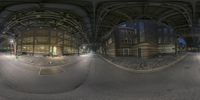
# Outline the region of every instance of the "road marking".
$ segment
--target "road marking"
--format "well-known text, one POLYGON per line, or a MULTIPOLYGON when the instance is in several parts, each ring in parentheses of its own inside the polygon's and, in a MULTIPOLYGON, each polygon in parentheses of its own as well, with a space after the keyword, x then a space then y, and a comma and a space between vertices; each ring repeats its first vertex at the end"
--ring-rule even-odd
POLYGON ((58 67, 54 68, 55 67, 49 68, 51 67, 46 68, 42 67, 44 68, 40 68, 39 75, 44 75, 42 76, 46 75, 45 76, 59 74, 65 72, 63 68, 62 67, 58 67))

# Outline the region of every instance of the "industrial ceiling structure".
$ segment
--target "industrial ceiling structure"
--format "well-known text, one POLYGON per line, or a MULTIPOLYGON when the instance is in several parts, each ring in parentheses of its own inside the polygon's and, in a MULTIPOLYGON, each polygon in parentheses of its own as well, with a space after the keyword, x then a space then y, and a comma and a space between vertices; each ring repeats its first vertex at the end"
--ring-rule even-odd
POLYGON ((197 10, 200 6, 200 2, 197 0, 181 0, 177 1, 171 0, 166 1, 156 0, 125 0, 127 1, 121 0, 61 0, 15 0, 0 0, 0 23, 1 37, 10 36, 17 36, 17 34, 24 30, 27 30, 31 27, 44 27, 46 26, 54 28, 62 29, 68 32, 77 34, 80 38, 84 38, 84 43, 99 43, 103 37, 107 35, 114 27, 125 21, 134 21, 140 19, 149 19, 154 20, 159 23, 163 23, 172 27, 179 33, 188 34, 194 34, 193 30, 198 26, 198 19, 200 12, 197 10))

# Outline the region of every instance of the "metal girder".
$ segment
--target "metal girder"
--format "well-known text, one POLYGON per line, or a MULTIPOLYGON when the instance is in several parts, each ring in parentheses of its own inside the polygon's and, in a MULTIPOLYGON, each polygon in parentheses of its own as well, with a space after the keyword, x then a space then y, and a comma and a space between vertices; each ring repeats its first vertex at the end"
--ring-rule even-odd
POLYGON ((130 21, 134 20, 133 19, 125 13, 124 12, 116 11, 114 12, 125 17, 130 21))
POLYGON ((188 25, 186 24, 184 25, 182 25, 174 27, 174 29, 185 28, 183 27, 188 27, 188 25))
MULTIPOLYGON (((76 25, 80 28, 75 27, 77 30, 81 30, 80 32, 83 36, 87 35, 87 39, 88 38, 95 39, 93 38, 91 37, 94 36, 96 37, 94 38, 97 39, 98 34, 105 33, 109 32, 120 20, 120 19, 129 20, 134 20, 140 17, 137 16, 146 16, 150 17, 155 20, 165 20, 162 22, 167 22, 175 27, 179 27, 180 26, 176 26, 176 25, 181 25, 179 24, 188 25, 189 28, 193 23, 192 20, 192 9, 188 6, 187 5, 191 3, 187 2, 187 4, 181 0, 182 1, 172 1, 174 2, 168 1, 164 2, 158 1, 147 1, 149 2, 143 1, 135 2, 133 1, 125 2, 121 0, 113 0, 111 1, 107 1, 105 2, 103 1, 96 4, 95 5, 93 9, 90 9, 93 11, 86 11, 84 10, 88 7, 82 9, 79 5, 79 7, 74 7, 75 5, 72 8, 72 3, 67 4, 63 4, 60 6, 56 5, 58 4, 43 3, 35 3, 32 1, 29 2, 34 5, 35 5, 35 8, 33 9, 30 6, 30 9, 25 7, 21 10, 16 9, 16 10, 12 9, 8 9, 6 6, 4 7, 6 12, 14 13, 18 13, 20 12, 25 13, 28 11, 32 10, 40 8, 40 7, 46 9, 57 11, 65 12, 68 10, 75 13, 74 15, 81 15, 82 13, 82 16, 80 16, 81 21, 76 23, 74 23, 76 21, 72 21, 72 23, 68 21, 71 21, 70 19, 66 20, 68 23, 66 23, 62 21, 60 21, 64 23, 67 25, 57 24, 57 25, 62 28, 66 26, 70 23, 73 27, 74 26, 76 25), (143 14, 145 15, 140 14, 141 11, 136 13, 136 16, 131 13, 127 13, 126 8, 129 10, 128 8, 132 8, 131 7, 139 9, 148 10, 153 13, 143 12, 147 14, 143 14), (152 9, 153 7, 157 7, 159 11, 155 11, 155 14, 152 9), (91 20, 94 20, 94 26, 91 26, 91 20), (90 32, 93 27, 95 31, 94 31, 93 35, 90 32), (186 22, 179 21, 179 17, 180 19, 185 18, 182 20, 186 20, 186 22), (176 18, 177 17, 174 17, 176 14, 181 16, 176 18), (166 12, 162 12, 162 10, 165 10, 166 8, 166 12), (125 8, 126 9, 121 9, 121 8, 125 8), (115 21, 115 17, 117 18, 115 21), (75 11, 72 10, 75 9, 75 11), (106 18, 109 17, 111 18, 106 18), (79 13, 80 10, 80 14, 79 13)), ((6 22, 8 17, 4 17, 0 16, 0 20, 6 20, 0 24, 4 24, 4 22, 6 22)), ((16 23, 16 25, 20 25, 20 24, 25 27, 24 21, 23 23, 21 19, 21 22, 16 23)), ((26 4, 21 4, 23 5, 27 5, 28 3, 27 1, 26 4)), ((62 18, 56 17, 58 20, 62 18)), ((188 28, 186 27, 180 27, 181 28, 188 28)), ((130 9, 133 11, 134 13, 134 9, 130 9)), ((45 17, 51 19, 53 18, 47 17, 45 17)), ((29 19, 32 20, 32 18, 29 19)))
POLYGON ((192 26, 192 14, 189 13, 188 9, 186 9, 186 8, 179 5, 176 5, 167 3, 167 5, 172 6, 174 6, 174 8, 172 8, 180 13, 182 13, 182 14, 185 18, 190 26, 191 24, 192 26), (176 7, 177 7, 177 8, 176 9, 176 7), (179 9, 178 10, 178 8, 179 8, 179 9))
MULTIPOLYGON (((12 14, 6 15, 8 16, 3 19, 5 23, 6 21, 7 23, 5 24, 4 22, 4 31, 8 32, 8 30, 18 25, 21 25, 25 27, 28 26, 24 22, 31 20, 38 19, 49 19, 56 20, 55 26, 58 27, 63 27, 70 26, 77 30, 77 33, 79 33, 89 42, 90 33, 91 28, 90 25, 90 21, 87 15, 87 12, 77 6, 68 4, 55 4, 45 3, 41 6, 43 6, 43 9, 40 11, 44 11, 40 13, 37 11, 35 13, 35 14, 29 11, 31 11, 40 10, 40 8, 39 4, 23 4, 11 6, 6 8, 7 9, 3 12, 12 12, 12 14), (71 16, 64 16, 62 15, 66 13, 73 15, 73 17, 71 16), (10 17, 10 16, 14 16, 13 19, 11 18, 10 17), (37 14, 39 15, 37 19, 37 14), (31 6, 26 6, 29 5, 31 6), (14 9, 17 8, 16 10, 14 9), (51 9, 54 8, 56 9, 51 9), (88 32, 83 32, 86 31, 88 32), (17 15, 18 14, 20 15, 17 15), (78 19, 80 20, 77 20, 78 19)), ((1 23, 3 23, 2 21, 1 23)), ((30 23, 29 25, 31 25, 30 23)))
MULTIPOLYGON (((59 14, 50 15, 50 14, 41 13, 41 14, 36 13, 32 15, 31 14, 25 15, 15 19, 13 22, 13 20, 7 23, 8 24, 4 27, 8 27, 7 31, 12 28, 16 26, 17 25, 22 24, 22 26, 26 26, 24 27, 29 26, 22 23, 25 22, 26 22, 30 20, 36 19, 43 19, 43 18, 48 19, 52 19, 57 20, 55 21, 60 23, 55 23, 56 28, 58 26, 60 26, 65 27, 66 25, 69 26, 74 27, 75 30, 80 31, 77 33, 83 33, 83 29, 82 28, 81 23, 80 23, 75 19, 71 17, 67 16, 69 17, 64 17, 59 15, 59 14), (40 17, 38 18, 37 17, 37 15, 40 15, 40 17)), ((83 34, 84 38, 86 38, 85 35, 84 36, 83 34)))
MULTIPOLYGON (((159 20, 158 18, 158 22, 162 22, 162 21, 167 19, 168 18, 175 16, 178 17, 176 16, 180 14, 176 13, 172 13, 170 14, 160 18, 159 20)), ((186 23, 187 26, 190 26, 190 23, 189 25, 186 23)), ((175 25, 174 27, 176 27, 175 25)), ((185 23, 184 22, 184 24, 185 24, 185 23)))
MULTIPOLYGON (((178 5, 175 3, 166 3, 168 2, 162 3, 152 3, 136 2, 112 2, 114 3, 110 2, 112 3, 106 3, 103 5, 98 9, 99 11, 98 16, 100 17, 97 17, 97 29, 101 26, 101 27, 106 24, 102 21, 106 19, 105 17, 112 17, 108 14, 111 12, 119 11, 117 10, 119 9, 131 7, 140 7, 138 6, 145 7, 143 6, 148 7, 158 7, 160 9, 166 9, 171 11, 169 12, 167 12, 163 14, 161 12, 160 16, 162 17, 157 19, 162 20, 163 20, 169 17, 171 17, 178 14, 182 16, 183 16, 183 19, 184 17, 187 23, 184 24, 188 24, 189 27, 192 23, 191 19, 190 8, 185 7, 187 8, 180 6, 182 5, 178 5), (167 16, 165 15, 171 12, 172 10, 173 14, 167 15, 167 16), (103 25, 101 25, 102 23, 103 25), (162 15, 164 16, 161 16, 162 15)), ((170 23, 174 23, 172 20, 170 23)), ((131 14, 127 15, 130 16, 131 16, 131 14)), ((174 25, 176 24, 171 24, 174 25)))
POLYGON ((171 14, 177 14, 179 12, 174 12, 173 10, 169 10, 167 11, 162 13, 162 15, 158 16, 158 21, 159 23, 161 19, 165 19, 167 15, 168 16, 171 14))
MULTIPOLYGON (((107 7, 103 7, 103 10, 102 8, 103 12, 106 8, 106 12, 105 10, 104 14, 101 10, 100 14, 101 20, 105 18, 104 17, 110 12, 108 11, 112 11, 120 8, 131 6, 135 7, 133 6, 144 6, 140 4, 144 4, 140 2, 140 3, 135 2, 131 2, 127 3, 119 3, 117 4, 115 3, 112 5, 111 4, 107 7), (112 7, 114 8, 111 9, 111 7, 112 7), (109 7, 109 10, 107 10, 108 9, 109 7), (102 16, 102 12, 103 14, 102 16)), ((168 8, 170 8, 174 10, 179 12, 184 15, 187 14, 188 14, 189 17, 190 15, 185 9, 185 8, 177 6, 178 7, 183 10, 181 11, 178 9, 173 6, 175 5, 171 6, 168 6, 171 4, 165 3, 158 3, 155 5, 149 4, 149 6, 158 6, 168 8), (183 12, 184 11, 186 12, 183 12)))

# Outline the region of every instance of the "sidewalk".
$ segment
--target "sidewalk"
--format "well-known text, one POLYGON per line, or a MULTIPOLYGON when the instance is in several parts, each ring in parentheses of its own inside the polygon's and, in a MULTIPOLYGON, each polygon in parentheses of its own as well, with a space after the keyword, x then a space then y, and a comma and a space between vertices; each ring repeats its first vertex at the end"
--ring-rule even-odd
POLYGON ((37 66, 49 67, 54 66, 58 66, 67 64, 72 62, 78 60, 79 57, 77 56, 69 56, 53 57, 48 57, 32 56, 19 56, 17 60, 23 63, 37 66))
POLYGON ((119 68, 129 71, 136 72, 150 72, 165 69, 163 68, 169 67, 185 58, 187 55, 187 53, 182 53, 184 54, 172 55, 162 55, 149 59, 145 59, 134 57, 111 57, 103 55, 100 55, 103 59, 119 68))
POLYGON ((69 56, 51 57, 35 56, 27 56, 29 55, 17 56, 16 58, 16 56, 5 53, 0 53, 1 56, 6 57, 3 59, 6 59, 17 62, 18 63, 26 66, 30 66, 32 67, 28 67, 26 68, 31 68, 31 70, 40 70, 40 68, 53 68, 66 66, 80 61, 82 59, 81 57, 77 55, 69 56), (32 69, 33 68, 35 69, 32 69))

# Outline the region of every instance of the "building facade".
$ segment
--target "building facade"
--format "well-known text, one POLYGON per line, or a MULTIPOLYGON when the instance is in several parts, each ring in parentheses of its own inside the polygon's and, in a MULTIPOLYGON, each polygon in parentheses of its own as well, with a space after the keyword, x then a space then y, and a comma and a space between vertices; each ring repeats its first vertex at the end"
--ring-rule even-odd
POLYGON ((175 53, 175 40, 176 34, 174 30, 170 27, 166 26, 168 25, 160 24, 160 25, 153 21, 147 20, 140 20, 138 21, 129 23, 127 22, 122 23, 111 32, 110 36, 106 38, 104 44, 103 42, 102 47, 101 49, 102 53, 110 56, 133 56, 147 58, 152 57, 160 53, 175 53))
POLYGON ((19 34, 19 35, 16 40, 17 46, 17 53, 26 54, 31 54, 52 55, 66 55, 77 54, 79 51, 79 41, 74 34, 68 33, 65 32, 57 29, 43 28, 36 28, 38 29, 33 28, 31 29, 29 29, 19 34))

